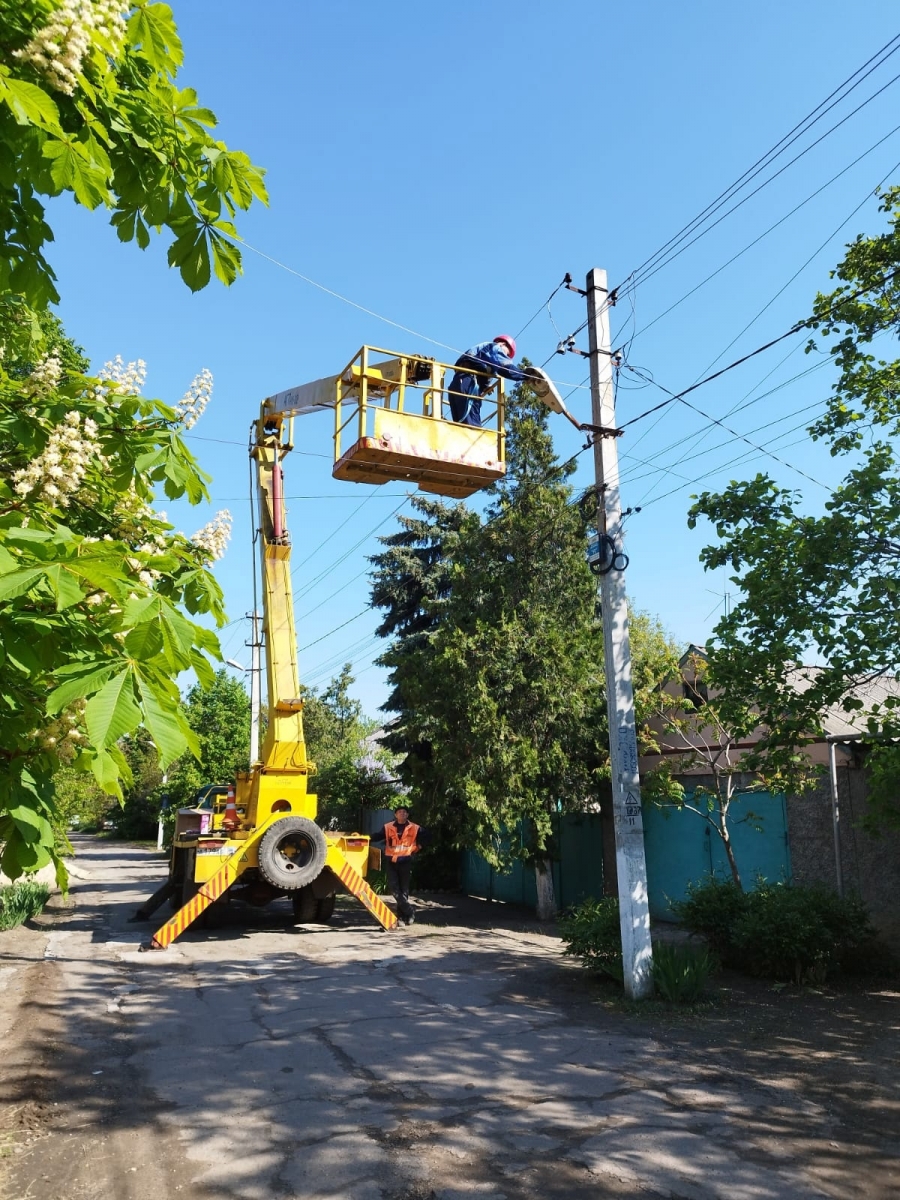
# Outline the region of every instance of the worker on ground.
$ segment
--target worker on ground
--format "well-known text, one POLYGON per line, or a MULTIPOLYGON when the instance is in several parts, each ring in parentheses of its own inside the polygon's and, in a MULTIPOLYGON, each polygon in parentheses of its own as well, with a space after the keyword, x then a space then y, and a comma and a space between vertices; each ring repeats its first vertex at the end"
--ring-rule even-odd
POLYGON ((394 809, 394 820, 385 824, 381 833, 372 835, 372 843, 384 841, 388 888, 396 900, 398 915, 406 925, 414 924, 415 911, 409 900, 412 856, 421 850, 425 830, 410 821, 408 809, 403 805, 394 809))
POLYGON ((510 335, 501 334, 489 342, 481 343, 467 351, 457 360, 448 391, 452 420, 475 427, 481 427, 481 403, 483 395, 489 390, 493 377, 498 375, 515 382, 520 382, 530 377, 530 369, 521 369, 515 366, 516 342, 510 335))

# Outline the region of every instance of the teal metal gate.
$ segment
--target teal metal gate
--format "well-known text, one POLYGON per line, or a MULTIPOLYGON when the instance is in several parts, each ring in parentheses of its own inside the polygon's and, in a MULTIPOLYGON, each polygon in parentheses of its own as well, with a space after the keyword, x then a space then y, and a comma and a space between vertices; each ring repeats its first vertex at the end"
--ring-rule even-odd
MULTIPOLYGON (((728 879, 730 871, 721 841, 704 819, 691 812, 660 809, 647 805, 643 813, 650 913, 659 920, 674 920, 669 901, 685 898, 689 883, 703 880, 712 873, 728 879)), ((731 804, 730 829, 735 855, 745 887, 752 887, 758 876, 773 882, 791 879, 785 802, 783 796, 756 792, 739 795, 731 804), (761 819, 757 822, 742 820, 751 812, 761 819)), ((565 814, 557 818, 555 837, 558 860, 553 863, 554 892, 560 909, 586 899, 603 897, 601 818, 599 813, 565 814)), ((507 874, 493 870, 481 856, 470 851, 463 854, 460 885, 466 894, 536 908, 536 887, 533 869, 516 862, 507 874)))
MULTIPOLYGON (((731 873, 721 840, 704 819, 692 812, 645 806, 643 814, 650 915, 663 920, 674 920, 669 901, 685 898, 688 883, 700 881, 711 873, 730 879, 731 873)), ((729 814, 729 829, 737 863, 745 888, 751 888, 759 876, 773 883, 791 879, 785 797, 764 792, 742 793, 733 800, 729 814), (761 819, 757 822, 742 820, 751 812, 761 819)))

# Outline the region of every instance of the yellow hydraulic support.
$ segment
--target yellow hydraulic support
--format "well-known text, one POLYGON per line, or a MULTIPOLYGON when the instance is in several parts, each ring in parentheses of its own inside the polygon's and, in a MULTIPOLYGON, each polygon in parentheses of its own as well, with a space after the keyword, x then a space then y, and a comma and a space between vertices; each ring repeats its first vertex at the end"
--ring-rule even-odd
POLYGON ((463 498, 505 474, 505 404, 502 380, 485 376, 482 392, 485 415, 480 429, 450 421, 447 382, 454 368, 437 360, 364 346, 339 374, 268 397, 262 404, 251 451, 257 470, 269 721, 259 761, 237 777, 234 795, 219 796, 212 812, 180 809, 169 879, 145 905, 138 919, 145 919, 167 898, 186 900, 177 912, 154 933, 150 948, 164 949, 248 871, 246 883, 263 888, 263 898, 286 893, 299 896, 303 887, 312 888, 314 899, 332 895, 341 885, 354 894, 387 930, 396 926, 397 918, 364 881, 370 840, 361 834, 329 834, 314 826, 318 801, 307 785, 316 768, 306 755, 291 580, 291 541, 286 526, 282 461, 292 448, 294 417, 317 411, 334 410, 334 477, 378 484, 391 481, 408 481, 429 492, 463 498), (319 857, 299 861, 314 842, 319 857))

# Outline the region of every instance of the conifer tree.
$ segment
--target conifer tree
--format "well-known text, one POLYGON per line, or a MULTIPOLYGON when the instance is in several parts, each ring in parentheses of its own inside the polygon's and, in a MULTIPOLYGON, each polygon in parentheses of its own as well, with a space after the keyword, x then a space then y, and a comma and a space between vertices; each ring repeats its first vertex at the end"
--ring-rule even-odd
POLYGON ((396 640, 381 661, 392 668, 393 691, 387 707, 396 714, 393 748, 409 754, 400 771, 428 821, 449 828, 457 845, 476 849, 492 864, 502 866, 516 856, 536 865, 543 916, 553 909, 548 859, 555 812, 584 806, 595 798, 599 781, 594 766, 604 758, 590 742, 602 729, 593 718, 602 695, 602 640, 594 615, 595 587, 584 558, 584 526, 567 480, 572 468, 557 464, 548 427, 548 413, 523 385, 510 405, 507 476, 496 488, 484 521, 463 507, 417 501, 425 520, 410 521, 378 559, 372 602, 389 610, 379 632, 396 640))

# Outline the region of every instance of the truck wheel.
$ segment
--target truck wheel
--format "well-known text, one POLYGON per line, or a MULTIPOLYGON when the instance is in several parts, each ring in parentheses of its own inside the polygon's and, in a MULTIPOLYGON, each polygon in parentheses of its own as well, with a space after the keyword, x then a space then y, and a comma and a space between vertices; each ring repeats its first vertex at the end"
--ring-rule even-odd
POLYGON ((295 923, 314 923, 317 919, 318 902, 313 893, 311 886, 306 886, 293 892, 291 898, 295 923))
POLYGON ((331 919, 333 915, 335 906, 335 893, 319 899, 316 903, 316 911, 315 918, 318 923, 328 923, 331 919))
POLYGON ((312 820, 302 817, 286 817, 278 820, 266 831, 258 845, 258 865, 261 874, 270 884, 288 891, 295 891, 311 883, 321 872, 325 864, 327 852, 327 845, 324 833, 312 820))

